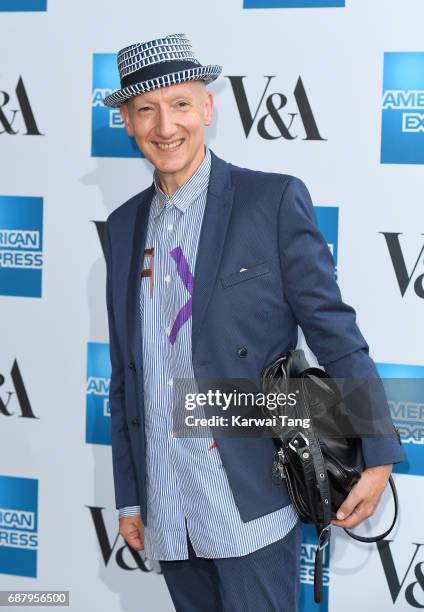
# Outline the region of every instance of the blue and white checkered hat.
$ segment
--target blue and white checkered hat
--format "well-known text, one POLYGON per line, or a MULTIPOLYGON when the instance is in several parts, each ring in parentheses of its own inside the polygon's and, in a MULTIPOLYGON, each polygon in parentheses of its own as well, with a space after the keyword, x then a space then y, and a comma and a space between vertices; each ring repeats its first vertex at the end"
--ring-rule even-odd
POLYGON ((199 80, 209 83, 217 78, 222 71, 222 67, 218 65, 201 65, 195 56, 190 42, 184 34, 171 34, 161 38, 128 46, 118 52, 117 61, 121 84, 120 89, 105 97, 104 104, 111 107, 118 107, 132 97, 148 91, 188 81, 199 80))

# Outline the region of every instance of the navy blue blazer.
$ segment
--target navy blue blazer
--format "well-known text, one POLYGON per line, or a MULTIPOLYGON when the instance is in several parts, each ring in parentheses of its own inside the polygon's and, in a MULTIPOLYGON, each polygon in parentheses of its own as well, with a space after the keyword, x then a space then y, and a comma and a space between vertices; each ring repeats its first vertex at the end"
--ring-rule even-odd
MULTIPOLYGON (((325 239, 316 227, 312 203, 305 185, 297 178, 282 174, 254 171, 228 164, 212 153, 211 173, 194 274, 192 325, 192 360, 195 377, 204 379, 216 377, 258 379, 263 368, 280 355, 296 347, 298 324, 302 328, 308 344, 321 364, 332 377, 378 377, 375 366, 368 354, 368 347, 355 322, 355 310, 343 302, 334 275, 334 264, 325 239), (242 346, 248 350, 246 355, 239 351, 242 346)), ((110 407, 112 431, 112 449, 116 507, 140 505, 142 517, 146 524, 146 487, 143 371, 139 306, 140 285, 149 209, 154 191, 153 185, 136 195, 109 215, 107 222, 107 295, 112 371, 110 389, 110 407)), ((243 520, 248 521, 281 508, 290 502, 286 487, 274 484, 270 474, 276 446, 271 438, 217 438, 216 442, 235 500, 243 520)), ((366 466, 399 462, 405 458, 398 436, 362 440, 366 466)))

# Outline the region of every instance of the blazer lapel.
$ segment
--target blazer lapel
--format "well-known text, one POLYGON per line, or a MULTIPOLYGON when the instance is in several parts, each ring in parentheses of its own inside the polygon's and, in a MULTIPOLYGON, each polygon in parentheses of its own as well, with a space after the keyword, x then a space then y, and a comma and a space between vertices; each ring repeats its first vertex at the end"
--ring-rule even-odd
POLYGON ((154 191, 154 184, 152 184, 144 193, 138 206, 136 214, 129 274, 128 280, 127 299, 127 331, 128 345, 130 348, 130 356, 137 366, 137 370, 141 376, 142 356, 142 345, 140 313, 140 300, 141 276, 143 268, 145 246, 149 213, 154 191))
POLYGON ((220 263, 231 212, 234 195, 234 188, 231 183, 229 164, 211 152, 211 172, 205 209, 203 217, 195 268, 193 294, 192 329, 192 352, 193 356, 200 331, 212 293, 220 263))

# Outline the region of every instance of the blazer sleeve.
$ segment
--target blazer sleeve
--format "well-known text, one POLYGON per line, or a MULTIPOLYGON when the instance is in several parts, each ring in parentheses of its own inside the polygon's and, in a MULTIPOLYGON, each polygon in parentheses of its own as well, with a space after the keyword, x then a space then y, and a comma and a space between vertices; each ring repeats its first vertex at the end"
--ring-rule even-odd
POLYGON ((112 254, 109 221, 106 226, 106 244, 105 253, 107 270, 106 289, 106 297, 109 331, 109 344, 111 364, 111 376, 109 392, 111 423, 112 451, 113 470, 116 508, 140 505, 137 491, 136 474, 131 450, 129 434, 125 411, 125 373, 123 357, 116 329, 113 305, 112 268, 112 254))
POLYGON ((294 316, 304 333, 307 343, 328 374, 334 378, 372 380, 370 387, 372 395, 367 403, 375 412, 375 417, 385 420, 387 426, 384 430, 392 433, 374 437, 362 437, 362 448, 366 467, 400 462, 405 459, 405 453, 393 424, 383 386, 375 365, 368 353, 369 348, 356 323, 356 314, 353 308, 342 301, 341 293, 334 276, 334 263, 326 241, 316 226, 312 202, 306 186, 297 178, 291 176, 280 201, 278 228, 279 252, 284 285, 285 297, 291 308, 294 316))

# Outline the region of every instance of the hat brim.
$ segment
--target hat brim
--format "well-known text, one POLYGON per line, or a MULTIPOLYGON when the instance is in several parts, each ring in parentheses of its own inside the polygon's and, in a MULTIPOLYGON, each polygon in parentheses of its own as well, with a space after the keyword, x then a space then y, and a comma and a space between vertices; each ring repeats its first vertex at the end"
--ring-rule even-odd
POLYGON ((177 84, 189 81, 202 80, 207 84, 215 80, 220 74, 222 70, 222 66, 216 65, 206 65, 167 74, 148 80, 117 90, 104 98, 104 105, 111 107, 119 107, 129 99, 142 93, 160 88, 177 84))

